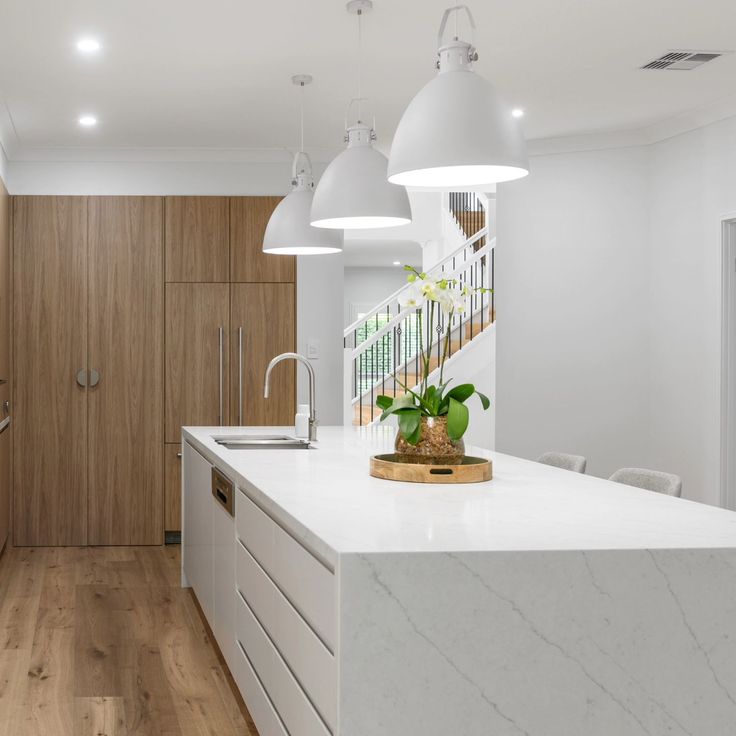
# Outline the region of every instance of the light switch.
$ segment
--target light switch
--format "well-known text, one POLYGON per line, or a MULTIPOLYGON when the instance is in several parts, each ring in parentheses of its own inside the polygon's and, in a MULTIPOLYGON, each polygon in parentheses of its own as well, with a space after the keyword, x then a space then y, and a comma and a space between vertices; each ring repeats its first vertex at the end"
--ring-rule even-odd
POLYGON ((307 343, 307 359, 319 359, 319 341, 315 340, 309 340, 307 343))

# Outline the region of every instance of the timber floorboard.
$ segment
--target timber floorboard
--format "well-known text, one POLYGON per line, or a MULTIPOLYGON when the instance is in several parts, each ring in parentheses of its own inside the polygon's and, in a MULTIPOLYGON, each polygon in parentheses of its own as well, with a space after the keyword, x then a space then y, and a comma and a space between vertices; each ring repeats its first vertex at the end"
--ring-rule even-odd
POLYGON ((0 560, 0 736, 257 736, 257 732, 239 696, 234 693, 231 678, 217 652, 189 591, 180 587, 180 547, 162 547, 104 547, 8 548, 0 560))

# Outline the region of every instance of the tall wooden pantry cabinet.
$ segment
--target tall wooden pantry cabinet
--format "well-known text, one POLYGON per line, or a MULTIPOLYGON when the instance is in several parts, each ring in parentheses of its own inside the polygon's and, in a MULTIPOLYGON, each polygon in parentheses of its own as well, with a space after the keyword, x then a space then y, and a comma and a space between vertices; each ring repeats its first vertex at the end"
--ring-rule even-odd
POLYGON ((10 422, 11 402, 11 329, 10 325, 11 307, 11 272, 10 243, 11 199, 0 179, 0 551, 7 545, 10 534, 12 479, 12 434, 13 428, 10 422))
POLYGON ((14 443, 14 542, 18 545, 157 544, 162 542, 163 493, 162 416, 163 376, 163 278, 162 203, 159 197, 14 197, 14 358, 15 362, 14 443))
MULTIPOLYGON (((165 531, 180 530, 180 429, 182 425, 291 424, 295 407, 295 368, 287 363, 277 367, 271 400, 262 399, 264 369, 274 354, 295 349, 295 258, 263 255, 261 238, 278 197, 104 197, 24 196, 13 198, 13 323, 14 373, 13 528, 15 545, 117 545, 162 544, 165 531)), ((0 432, 0 537, 2 533, 3 438, 0 432)), ((2 294, 0 290, 0 348, 3 340, 2 294)), ((0 280, 4 272, 0 239, 0 280)), ((0 374, 5 353, 0 349, 0 374)))
POLYGON ((296 349, 296 261, 295 257, 266 255, 261 250, 267 220, 280 199, 275 197, 166 197, 165 202, 166 221, 165 250, 166 269, 165 324, 165 433, 167 464, 165 516, 167 532, 180 530, 180 427, 188 425, 292 425, 296 401, 295 365, 283 362, 274 370, 272 398, 263 399, 263 382, 267 363, 277 354, 296 349))

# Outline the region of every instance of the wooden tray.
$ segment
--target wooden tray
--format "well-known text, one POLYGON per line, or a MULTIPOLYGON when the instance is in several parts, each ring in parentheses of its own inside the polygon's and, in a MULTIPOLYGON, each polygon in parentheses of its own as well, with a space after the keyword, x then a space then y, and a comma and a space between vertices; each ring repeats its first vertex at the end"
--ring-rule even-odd
POLYGON ((422 483, 440 483, 444 484, 459 483, 474 483, 487 481, 492 479, 492 463, 488 459, 468 456, 464 457, 462 464, 454 465, 432 465, 397 462, 395 454, 384 454, 370 457, 370 475, 382 479, 398 481, 422 483))

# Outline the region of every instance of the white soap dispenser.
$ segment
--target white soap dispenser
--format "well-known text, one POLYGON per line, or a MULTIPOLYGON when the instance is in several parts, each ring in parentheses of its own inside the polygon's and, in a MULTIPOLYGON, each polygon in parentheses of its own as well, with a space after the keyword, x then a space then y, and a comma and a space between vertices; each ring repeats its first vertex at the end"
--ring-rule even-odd
POLYGON ((308 404, 299 404, 297 412, 295 416, 295 436, 299 438, 304 438, 309 439, 309 419, 310 413, 308 404))

